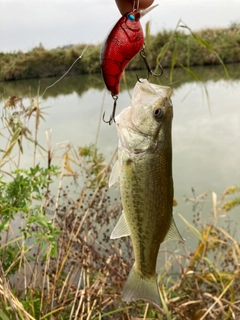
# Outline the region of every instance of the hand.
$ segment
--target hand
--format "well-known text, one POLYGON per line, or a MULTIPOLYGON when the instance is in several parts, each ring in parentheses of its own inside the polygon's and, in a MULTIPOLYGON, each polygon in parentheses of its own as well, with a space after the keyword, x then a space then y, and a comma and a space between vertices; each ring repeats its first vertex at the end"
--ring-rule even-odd
MULTIPOLYGON (((128 12, 133 10, 133 0, 115 0, 121 14, 123 15, 128 12)), ((153 0, 139 0, 139 9, 145 9, 149 7, 155 1, 153 0)))

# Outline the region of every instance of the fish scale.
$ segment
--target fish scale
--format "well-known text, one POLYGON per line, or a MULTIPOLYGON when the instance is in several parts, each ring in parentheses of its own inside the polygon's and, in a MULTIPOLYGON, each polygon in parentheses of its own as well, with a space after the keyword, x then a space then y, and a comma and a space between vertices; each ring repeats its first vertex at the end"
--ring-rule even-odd
MULTIPOLYGON (((155 271, 157 255, 159 248, 159 244, 163 241, 170 226, 171 221, 173 194, 170 190, 172 189, 172 178, 165 179, 155 174, 161 168, 162 171, 168 171, 162 167, 159 160, 154 153, 152 154, 146 153, 143 160, 133 159, 132 164, 126 165, 135 168, 124 168, 127 166, 122 163, 122 168, 120 178, 121 196, 125 214, 130 230, 132 236, 135 255, 135 264, 136 270, 141 270, 141 273, 146 276, 155 276, 155 271), (145 233, 140 234, 139 230, 144 230, 145 233), (130 190, 133 190, 134 195, 131 195, 130 190), (169 193, 165 196, 165 189, 169 193), (135 171, 140 173, 137 175, 133 172, 135 171), (134 203, 135 196, 137 198, 134 203), (160 225, 164 225, 163 229, 160 225), (150 172, 149 168, 153 169, 150 172)), ((171 166, 170 160, 166 165, 171 166)), ((158 148, 156 151, 158 155, 158 148)))
POLYGON ((142 299, 153 302, 157 306, 161 306, 156 277, 156 263, 160 244, 166 239, 173 238, 182 239, 175 225, 172 214, 173 199, 172 154, 171 128, 173 113, 171 98, 172 88, 151 84, 147 80, 142 80, 135 85, 130 107, 123 110, 116 118, 116 122, 119 139, 118 159, 110 178, 111 184, 119 180, 123 209, 123 213, 112 233, 111 238, 117 238, 130 235, 134 252, 135 261, 123 289, 122 300, 131 301, 142 299))

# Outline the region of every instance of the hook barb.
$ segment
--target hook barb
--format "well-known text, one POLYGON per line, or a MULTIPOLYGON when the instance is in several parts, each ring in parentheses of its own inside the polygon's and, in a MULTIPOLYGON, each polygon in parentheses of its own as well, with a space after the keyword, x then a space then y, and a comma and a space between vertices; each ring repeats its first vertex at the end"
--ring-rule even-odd
POLYGON ((112 113, 110 116, 109 120, 107 122, 105 119, 105 113, 104 111, 103 116, 102 118, 104 122, 109 124, 110 126, 114 120, 115 123, 115 115, 117 103, 118 96, 117 95, 113 95, 112 93, 112 97, 114 101, 112 113))
MULTIPOLYGON (((148 80, 150 75, 157 77, 158 77, 162 76, 163 72, 163 69, 160 63, 158 65, 161 71, 159 74, 158 72, 158 74, 153 71, 150 66, 147 60, 145 50, 145 48, 144 45, 140 52, 141 57, 142 57, 146 67, 148 71, 148 73, 147 80, 148 80)), ((137 78, 140 83, 141 81, 139 79, 138 75, 137 78)))

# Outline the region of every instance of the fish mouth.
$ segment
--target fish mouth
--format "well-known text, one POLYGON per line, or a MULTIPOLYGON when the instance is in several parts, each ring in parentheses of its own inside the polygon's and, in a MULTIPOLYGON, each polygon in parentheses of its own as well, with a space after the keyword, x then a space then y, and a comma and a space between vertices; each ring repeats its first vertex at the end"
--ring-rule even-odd
POLYGON ((162 126, 164 126, 170 122, 172 118, 172 104, 171 100, 172 88, 165 86, 161 86, 149 83, 146 79, 142 79, 141 82, 136 84, 134 90, 132 99, 129 107, 122 110, 120 114, 117 115, 115 119, 119 138, 119 148, 124 149, 130 154, 138 156, 144 153, 153 151, 159 146, 159 141, 163 139, 163 135, 160 134, 162 126), (160 108, 163 112, 159 118, 155 112, 160 108))

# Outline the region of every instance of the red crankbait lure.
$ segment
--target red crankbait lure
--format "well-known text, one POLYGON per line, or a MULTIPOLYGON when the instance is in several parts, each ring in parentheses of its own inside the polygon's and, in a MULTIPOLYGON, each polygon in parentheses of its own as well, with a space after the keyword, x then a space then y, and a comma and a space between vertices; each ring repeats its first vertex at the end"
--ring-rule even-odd
POLYGON ((148 64, 146 58, 144 48, 144 34, 140 22, 140 18, 158 5, 156 5, 144 10, 133 9, 134 10, 123 15, 116 24, 103 44, 100 55, 100 62, 103 78, 107 88, 111 93, 114 100, 114 104, 112 114, 109 121, 104 120, 104 113, 103 116, 103 121, 111 124, 113 120, 114 122, 117 101, 120 88, 120 81, 122 73, 128 63, 137 53, 141 51, 141 55, 143 58, 149 73, 156 76, 161 76, 162 74, 154 74, 148 64))

